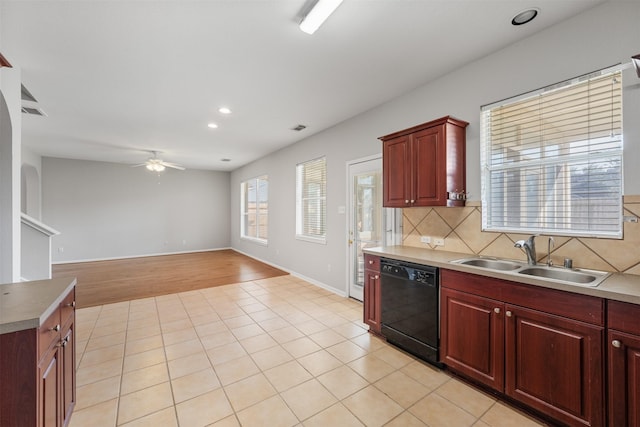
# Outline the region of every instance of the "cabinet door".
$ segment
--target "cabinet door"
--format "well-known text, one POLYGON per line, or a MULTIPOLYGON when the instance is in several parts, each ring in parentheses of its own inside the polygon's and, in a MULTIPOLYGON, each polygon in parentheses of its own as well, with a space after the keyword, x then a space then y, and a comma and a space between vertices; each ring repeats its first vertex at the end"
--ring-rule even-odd
POLYGON ((386 207, 408 207, 411 203, 411 166, 409 162, 411 158, 410 147, 410 135, 405 135, 383 142, 383 205, 386 207))
POLYGON ((604 421, 603 388, 603 361, 602 356, 603 328, 541 312, 507 305, 506 310, 505 350, 506 394, 564 423, 571 425, 602 426, 604 421))
POLYGON ((40 382, 38 412, 39 410, 39 427, 60 427, 60 407, 58 398, 60 387, 59 347, 54 346, 43 358, 39 367, 39 378, 40 382))
POLYGON ((380 277, 378 271, 370 270, 365 270, 364 297, 364 322, 369 325, 370 331, 380 335, 381 329, 380 319, 381 315, 380 297, 380 277))
POLYGON ((609 426, 617 426, 640 427, 640 336, 623 333, 611 329, 608 334, 609 374, 609 426))
POLYGON ((442 206, 446 205, 446 159, 444 135, 444 125, 440 125, 415 133, 412 139, 412 158, 414 174, 413 185, 413 206, 442 206))
POLYGON ((60 352, 61 368, 61 379, 62 383, 61 388, 62 420, 62 426, 67 425, 76 401, 75 396, 75 352, 74 325, 72 322, 69 327, 63 333, 63 338, 61 342, 60 352))
POLYGON ((487 385, 502 392, 504 384, 504 328, 503 303, 494 300, 465 293, 441 287, 441 361, 451 368, 469 377, 487 385))

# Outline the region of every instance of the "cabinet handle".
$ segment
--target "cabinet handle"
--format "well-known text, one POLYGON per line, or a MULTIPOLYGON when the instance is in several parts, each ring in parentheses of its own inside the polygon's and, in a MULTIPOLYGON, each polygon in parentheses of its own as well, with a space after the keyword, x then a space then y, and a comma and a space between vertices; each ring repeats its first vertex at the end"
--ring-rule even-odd
POLYGON ((66 346, 68 343, 68 337, 65 337, 65 339, 61 340, 59 344, 57 345, 60 347, 66 347, 66 346))
POLYGON ((374 278, 376 280, 380 279, 379 278, 379 275, 375 275, 374 278))
POLYGON ((405 200, 405 204, 409 204, 409 200, 405 200))
POLYGON ((75 300, 74 302, 73 300, 72 302, 65 305, 68 307, 75 308, 76 304, 75 300))
POLYGON ((373 260, 369 260, 368 263, 371 265, 373 265, 374 261, 373 260))
POLYGON ((60 331, 60 324, 57 324, 56 326, 50 329, 51 331, 58 332, 60 331))
POLYGON ((612 344, 612 346, 616 348, 620 348, 622 344, 621 345, 621 341, 617 340, 613 340, 611 344, 612 344))
POLYGON ((512 317, 512 312, 510 311, 506 311, 506 313, 505 313, 507 317, 512 317))
POLYGON ((497 314, 499 314, 501 310, 499 309, 501 308, 496 308, 498 307, 494 308, 494 312, 497 314))
POLYGON ((415 203, 415 200, 412 199, 411 202, 412 204, 415 203))

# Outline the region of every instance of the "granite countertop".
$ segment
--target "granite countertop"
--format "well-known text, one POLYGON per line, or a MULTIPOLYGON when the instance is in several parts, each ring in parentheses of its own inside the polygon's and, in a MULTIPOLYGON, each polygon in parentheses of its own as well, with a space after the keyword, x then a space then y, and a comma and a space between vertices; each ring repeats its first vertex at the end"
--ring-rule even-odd
POLYGON ((591 287, 561 283, 526 275, 516 276, 512 274, 465 265, 453 263, 450 261, 466 258, 478 257, 475 255, 403 246, 387 246, 363 249, 364 253, 405 261, 474 274, 553 289, 625 302, 640 304, 640 276, 636 275, 617 273, 612 273, 596 287, 591 287))
POLYGON ((22 282, 7 284, 0 284, 0 334, 9 333, 39 327, 46 319, 60 304, 64 298, 73 288, 76 284, 76 278, 58 278, 56 279, 22 282))

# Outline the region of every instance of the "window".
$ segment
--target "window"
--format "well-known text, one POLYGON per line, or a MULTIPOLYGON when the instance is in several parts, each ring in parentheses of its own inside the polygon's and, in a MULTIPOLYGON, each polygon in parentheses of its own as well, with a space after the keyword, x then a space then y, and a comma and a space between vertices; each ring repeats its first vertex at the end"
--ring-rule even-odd
POLYGON ((264 175, 241 183, 241 237, 257 241, 266 244, 268 237, 268 176, 264 175))
POLYGON ((620 70, 616 68, 601 71, 481 108, 482 230, 492 231, 537 233, 614 238, 622 238, 622 78, 620 70))
POLYGON ((296 165, 296 237, 305 240, 323 243, 326 241, 326 159, 324 157, 313 160, 296 165))

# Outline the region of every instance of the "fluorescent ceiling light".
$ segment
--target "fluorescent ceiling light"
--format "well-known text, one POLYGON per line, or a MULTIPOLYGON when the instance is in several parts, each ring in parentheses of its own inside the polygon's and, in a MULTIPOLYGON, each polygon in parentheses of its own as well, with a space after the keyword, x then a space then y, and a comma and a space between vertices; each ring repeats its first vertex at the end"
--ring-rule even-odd
POLYGON ((231 114, 232 111, 229 108, 225 107, 220 107, 218 111, 222 114, 231 114))
POLYGON ((218 125, 214 123, 209 123, 207 126, 212 129, 218 128, 218 125))
POLYGON ((313 34, 335 10, 342 2, 344 0, 319 0, 304 18, 299 25, 300 29, 307 34, 313 34))

